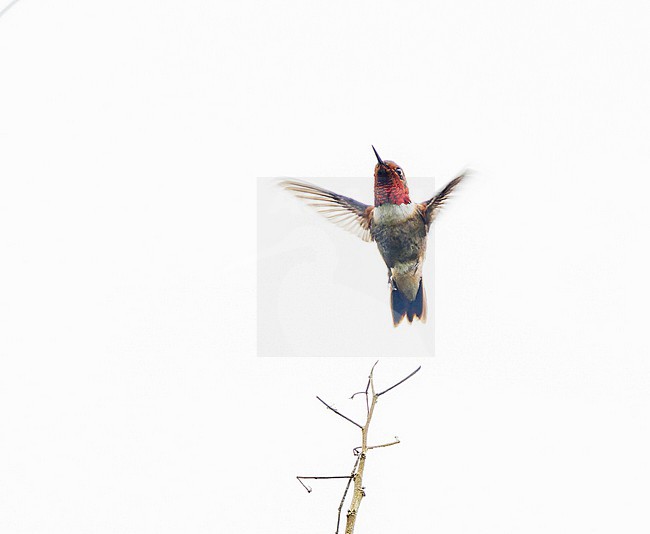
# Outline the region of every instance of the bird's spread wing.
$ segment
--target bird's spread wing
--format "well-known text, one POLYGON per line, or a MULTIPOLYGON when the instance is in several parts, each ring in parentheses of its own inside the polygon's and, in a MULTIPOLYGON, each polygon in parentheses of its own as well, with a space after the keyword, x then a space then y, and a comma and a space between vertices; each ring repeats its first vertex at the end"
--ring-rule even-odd
POLYGON ((372 207, 350 198, 302 181, 287 180, 280 183, 282 187, 292 192, 330 220, 349 231, 353 232, 365 241, 372 241, 372 236, 370 230, 370 224, 372 207))
POLYGON ((437 214, 458 184, 467 176, 471 173, 468 171, 464 171, 450 182, 430 199, 420 204, 427 226, 430 226, 437 214))

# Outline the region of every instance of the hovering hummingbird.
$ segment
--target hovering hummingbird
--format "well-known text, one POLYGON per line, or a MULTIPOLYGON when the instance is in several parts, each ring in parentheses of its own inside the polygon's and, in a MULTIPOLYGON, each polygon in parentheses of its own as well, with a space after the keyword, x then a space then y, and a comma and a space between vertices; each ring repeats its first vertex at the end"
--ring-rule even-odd
POLYGON ((283 181, 280 185, 292 192, 329 219, 357 235, 365 241, 375 241, 382 257, 388 268, 388 278, 391 289, 391 307, 394 326, 398 326, 405 316, 410 324, 415 317, 424 323, 427 311, 426 296, 422 280, 422 269, 426 251, 427 235, 433 221, 446 200, 467 173, 462 173, 451 181, 429 200, 419 203, 411 203, 404 170, 395 162, 381 159, 373 145, 373 150, 378 161, 374 170, 374 206, 367 205, 350 198, 305 182, 290 180, 283 181))

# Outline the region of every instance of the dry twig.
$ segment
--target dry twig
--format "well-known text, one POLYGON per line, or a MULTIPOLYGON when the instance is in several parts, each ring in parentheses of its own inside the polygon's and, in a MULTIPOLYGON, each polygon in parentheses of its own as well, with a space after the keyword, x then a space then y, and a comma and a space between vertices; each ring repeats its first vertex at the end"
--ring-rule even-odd
POLYGON ((401 380, 390 387, 380 392, 376 392, 373 377, 376 362, 371 369, 365 391, 361 391, 353 394, 351 400, 357 395, 364 395, 366 401, 367 417, 363 426, 342 414, 319 397, 316 398, 329 409, 361 429, 361 446, 353 448, 356 459, 350 475, 328 476, 299 476, 298 479, 308 492, 312 491, 310 487, 304 484, 303 479, 348 479, 338 510, 336 534, 339 534, 341 514, 349 488, 353 484, 352 498, 346 516, 345 534, 353 534, 360 505, 365 493, 363 483, 363 477, 367 452, 373 449, 387 447, 401 443, 396 436, 394 441, 379 445, 368 446, 368 432, 371 420, 379 397, 390 391, 410 378, 419 371, 421 366, 401 380))

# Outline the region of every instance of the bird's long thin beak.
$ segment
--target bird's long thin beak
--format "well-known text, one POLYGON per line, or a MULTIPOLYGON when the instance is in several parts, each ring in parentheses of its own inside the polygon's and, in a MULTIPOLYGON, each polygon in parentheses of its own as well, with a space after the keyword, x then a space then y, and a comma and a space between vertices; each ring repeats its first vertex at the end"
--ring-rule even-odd
POLYGON ((375 155, 380 165, 384 168, 385 164, 377 152, 373 145, 371 145, 375 155))

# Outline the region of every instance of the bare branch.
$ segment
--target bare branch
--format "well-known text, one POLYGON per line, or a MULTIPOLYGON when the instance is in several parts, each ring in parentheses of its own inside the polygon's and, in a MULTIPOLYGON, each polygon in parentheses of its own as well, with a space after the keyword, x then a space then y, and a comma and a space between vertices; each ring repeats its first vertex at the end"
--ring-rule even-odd
POLYGON ((344 492, 338 509, 336 534, 339 533, 341 513, 348 491, 352 481, 354 478, 359 461, 359 456, 357 456, 355 463, 350 476, 344 492))
POLYGON ((394 441, 377 445, 368 446, 368 434, 371 422, 379 397, 406 381, 419 371, 420 367, 392 386, 378 393, 376 392, 373 375, 377 362, 371 368, 365 391, 360 391, 352 395, 351 399, 360 394, 365 395, 367 412, 365 422, 363 426, 341 413, 317 396, 317 399, 329 409, 356 426, 361 430, 361 445, 352 449, 356 459, 351 474, 347 476, 326 476, 296 477, 307 491, 311 493, 311 489, 301 480, 312 479, 347 479, 346 486, 338 508, 336 534, 339 534, 341 523, 341 516, 348 494, 352 492, 346 517, 344 534, 353 534, 360 505, 366 494, 363 484, 363 478, 368 450, 388 447, 401 443, 396 435, 394 441))
POLYGON ((400 443, 400 440, 396 437, 395 436, 395 441, 380 445, 370 446, 367 447, 368 450, 373 449, 379 448, 386 447, 398 444, 400 443))
MULTIPOLYGON (((367 411, 367 415, 369 412, 369 404, 368 393, 372 379, 372 372, 371 370, 371 375, 368 379, 367 385, 365 391, 365 396, 367 411)), ((374 365, 373 368, 374 370, 374 365)))
POLYGON ((329 405, 319 397, 315 397, 328 408, 343 418, 357 426, 358 428, 363 429, 363 426, 357 423, 351 419, 346 416, 342 414, 337 410, 329 405))
MULTIPOLYGON (((395 441, 380 445, 371 446, 367 446, 366 449, 367 450, 395 445, 401 443, 397 437, 396 435, 395 440, 395 441)), ((353 448, 353 454, 358 456, 363 448, 360 446, 353 448)))
POLYGON ((308 492, 311 493, 312 489, 308 486, 303 483, 302 480, 312 479, 313 480, 337 479, 352 478, 346 474, 345 476, 295 476, 299 481, 308 492))
POLYGON ((367 412, 369 411, 369 406, 368 391, 370 387, 370 384, 371 378, 369 378, 367 384, 365 391, 360 391, 353 394, 350 398, 351 399, 355 399, 353 398, 357 395, 365 395, 366 404, 367 412))
POLYGON ((301 477, 298 476, 296 477, 301 484, 307 491, 309 493, 313 492, 312 491, 312 488, 306 485, 302 482, 301 477))
POLYGON ((349 399, 353 399, 356 395, 363 394, 366 396, 366 400, 367 410, 369 410, 368 397, 368 393, 370 386, 373 370, 374 372, 374 367, 377 365, 378 361, 376 361, 372 368, 370 373, 365 391, 362 391, 354 393, 349 399))
POLYGON ((389 391, 393 389, 407 380, 418 372, 421 368, 421 366, 419 366, 416 370, 411 373, 406 377, 398 382, 392 386, 381 392, 376 394, 377 398, 378 397, 389 391))
MULTIPOLYGON (((368 392, 369 387, 372 398, 372 405, 376 402, 377 397, 376 395, 373 374, 374 376, 374 370, 379 361, 376 361, 373 365, 370 372, 367 386, 366 391, 368 392)), ((366 392, 366 399, 368 412, 368 416, 370 416, 370 406, 368 403, 368 395, 366 392)))

